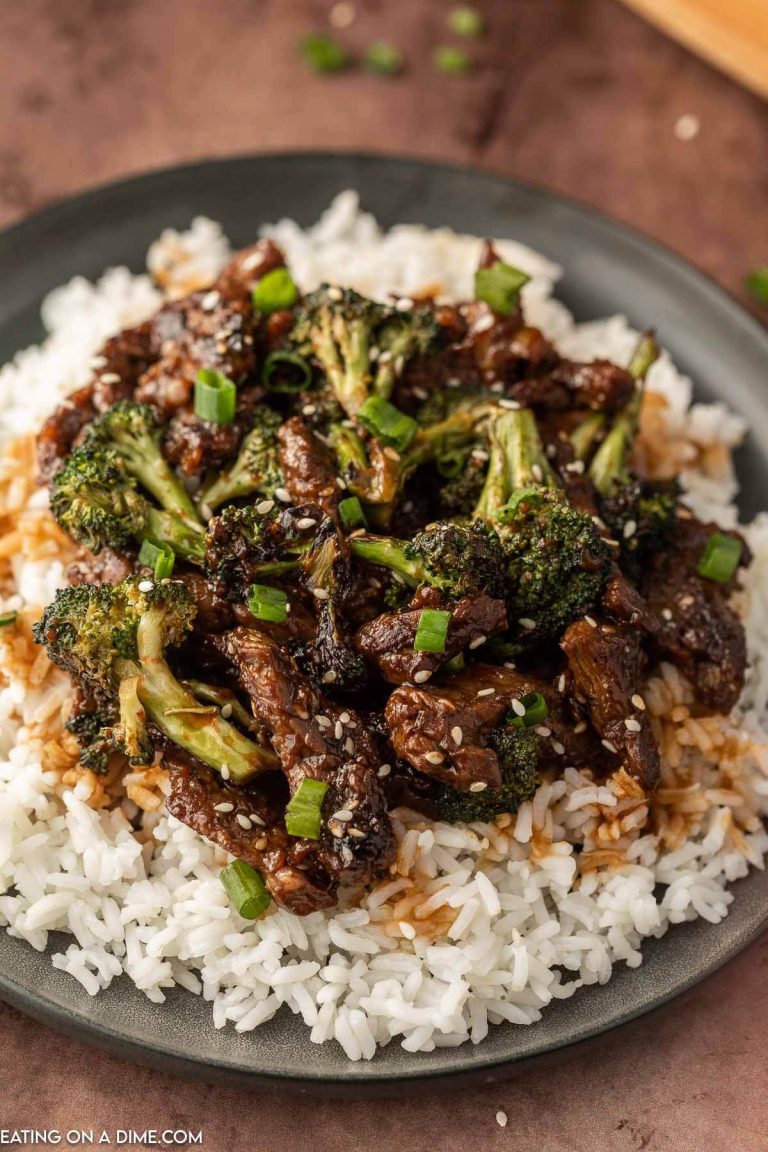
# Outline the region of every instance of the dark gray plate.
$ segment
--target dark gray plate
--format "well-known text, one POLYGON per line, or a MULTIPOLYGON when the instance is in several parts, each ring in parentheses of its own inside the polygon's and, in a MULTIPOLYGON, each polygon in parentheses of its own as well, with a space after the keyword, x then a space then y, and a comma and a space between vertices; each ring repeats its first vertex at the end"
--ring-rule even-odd
MULTIPOLYGON (((140 271, 147 246, 167 225, 183 227, 200 212, 221 221, 235 245, 252 241, 260 223, 287 215, 309 225, 339 190, 354 186, 384 226, 403 221, 448 226, 476 234, 517 238, 562 264, 567 272, 559 294, 580 319, 624 312, 637 327, 654 326, 681 368, 692 375, 701 399, 721 397, 749 419, 750 436, 737 461, 744 486, 742 510, 749 517, 763 507, 768 480, 768 334, 735 303, 698 272, 656 244, 588 210, 545 191, 489 175, 409 160, 313 154, 240 158, 159 172, 92 192, 60 204, 0 235, 0 359, 40 337, 39 302, 46 292, 78 272, 93 278, 109 265, 124 264, 140 271)), ((281 1086, 327 1094, 395 1093, 417 1087, 422 1079, 492 1080, 509 1074, 522 1061, 543 1056, 616 1027, 672 999, 732 958, 768 926, 768 873, 755 873, 735 886, 736 899, 729 917, 718 927, 701 921, 672 930, 664 939, 646 944, 642 968, 631 971, 619 964, 609 985, 587 989, 549 1008, 540 1023, 529 1028, 498 1026, 483 1044, 411 1056, 392 1043, 369 1064, 350 1064, 336 1045, 313 1046, 301 1021, 287 1013, 247 1036, 213 1029, 208 1005, 180 990, 162 1007, 152 1004, 126 980, 91 1000, 74 980, 51 967, 49 959, 0 931, 0 995, 28 1013, 116 1053, 167 1070, 248 1087, 281 1086)))

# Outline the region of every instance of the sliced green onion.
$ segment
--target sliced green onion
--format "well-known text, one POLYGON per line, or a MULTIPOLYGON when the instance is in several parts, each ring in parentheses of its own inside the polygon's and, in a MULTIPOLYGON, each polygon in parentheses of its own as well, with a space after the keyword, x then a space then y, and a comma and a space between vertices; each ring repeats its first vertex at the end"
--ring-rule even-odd
POLYGON ((321 829, 321 810, 323 801, 328 788, 327 784, 311 778, 305 778, 286 807, 285 818, 285 826, 289 835, 315 840, 319 838, 321 829))
POLYGON ((223 425, 233 423, 235 415, 237 390, 234 382, 221 372, 213 369, 202 369, 197 373, 194 389, 194 410, 196 415, 203 420, 223 425))
POLYGON ((496 312, 502 315, 510 315, 517 307, 520 290, 531 279, 528 274, 501 261, 496 261, 491 267, 478 269, 475 274, 475 298, 485 302, 496 312))
POLYGON ((452 450, 439 455, 436 460, 437 469, 440 475, 446 479, 454 479, 460 475, 466 463, 467 453, 459 450, 452 450))
POLYGON ((460 651, 457 655, 446 661, 441 666, 441 670, 446 673, 451 674, 462 671, 466 666, 466 662, 463 653, 460 651))
POLYGON ((507 714, 507 722, 514 727, 532 727, 541 723, 548 716, 548 705, 541 693, 534 691, 521 697, 520 702, 525 709, 525 715, 519 715, 512 710, 507 714))
POLYGON ((256 619, 277 623, 285 622, 287 615, 287 596, 283 591, 269 586, 258 584, 252 584, 248 590, 247 599, 248 608, 256 619))
POLYGON ((346 51, 338 41, 327 35, 319 34, 306 37, 301 44, 301 48, 306 64, 314 71, 318 73, 331 73, 340 71, 346 67, 349 61, 346 51))
POLYGON ((716 532, 711 534, 703 550, 697 566, 697 571, 700 576, 706 579, 721 583, 727 583, 733 576, 741 559, 742 545, 740 541, 734 537, 716 532))
POLYGON ((433 52, 433 64, 438 71, 453 75, 465 75, 471 70, 472 62, 469 56, 461 49, 450 46, 440 46, 433 52))
POLYGON ((486 21, 481 12, 470 6, 460 6, 453 9, 448 15, 448 24, 451 30, 457 35, 469 38, 476 38, 482 36, 486 27, 486 21))
POLYGON ((139 563, 153 569, 155 579, 159 581, 170 577, 174 567, 175 559, 175 553, 169 545, 146 538, 142 542, 138 557, 139 563))
POLYGON ((382 75, 395 75, 403 71, 405 62, 403 54, 392 43, 382 42, 376 42, 367 49, 365 56, 366 67, 372 72, 382 75))
POLYGON ((365 428, 385 444, 393 447, 399 452, 403 452, 411 444, 419 429, 417 421, 403 413, 388 401, 379 396, 370 396, 358 411, 357 418, 365 428))
POLYGON ((306 359, 296 353, 285 351, 274 351, 267 357, 262 372, 262 382, 270 391, 287 394, 301 392, 312 382, 312 369, 306 359), (291 379, 291 374, 295 376, 295 372, 286 375, 285 370, 286 366, 298 373, 298 378, 291 379))
POLYGON ((433 653, 440 653, 445 651, 446 639, 451 617, 451 612, 446 610, 423 609, 420 615, 413 646, 415 651, 423 651, 433 653))
POLYGON ((343 527, 347 531, 352 531, 359 528, 367 528, 367 522, 363 508, 359 498, 352 496, 344 499, 340 502, 338 508, 343 527))
POLYGON ((768 305, 768 265, 764 265, 754 270, 745 280, 745 286, 750 293, 761 303, 768 305))
POLYGON ((232 905, 243 918, 256 919, 265 911, 271 902, 271 898, 260 873, 245 861, 235 860, 221 871, 220 878, 232 905))
POLYGON ((15 623, 18 618, 18 612, 14 611, 11 611, 0 615, 0 628, 9 626, 15 623))
POLYGON ((258 282, 252 290, 252 301, 255 308, 263 314, 268 315, 276 311, 291 309, 298 299, 298 289, 289 271, 285 268, 276 268, 266 273, 258 282))

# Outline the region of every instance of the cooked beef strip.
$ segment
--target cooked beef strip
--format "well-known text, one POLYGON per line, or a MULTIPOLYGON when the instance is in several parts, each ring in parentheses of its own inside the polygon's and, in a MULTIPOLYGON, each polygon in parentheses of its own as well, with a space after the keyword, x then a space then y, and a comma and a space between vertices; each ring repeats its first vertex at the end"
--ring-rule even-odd
MULTIPOLYGON (((737 584, 736 577, 724 585, 698 576, 697 566, 710 535, 719 529, 716 525, 703 523, 694 518, 680 515, 676 527, 665 548, 651 556, 642 575, 640 587, 650 609, 660 619, 656 639, 657 650, 673 661, 688 678, 699 701, 706 707, 726 713, 737 703, 743 687, 747 658, 745 631, 742 623, 728 601, 737 584)), ((752 557, 738 533, 725 533, 739 539, 742 544, 742 565, 747 565, 752 557)))
POLYGON ((567 657, 570 671, 573 677, 576 697, 587 705, 593 726, 603 741, 607 741, 622 759, 626 770, 650 791, 658 782, 660 766, 659 750, 652 732, 648 712, 632 703, 632 699, 641 683, 644 660, 641 634, 603 621, 592 624, 582 618, 571 624, 561 640, 561 646, 567 657))
POLYGON ((413 680, 418 673, 434 672, 444 663, 475 642, 507 628, 507 616, 504 602, 485 595, 463 598, 454 604, 442 605, 439 596, 434 589, 429 589, 426 595, 417 594, 409 608, 402 612, 381 614, 358 630, 355 639, 356 647, 370 665, 375 666, 388 683, 397 684, 413 680), (414 641, 421 614, 425 607, 448 607, 451 614, 444 652, 438 653, 414 650, 414 641))
POLYGON ((525 406, 562 410, 582 408, 598 411, 617 412, 627 404, 635 389, 635 381, 628 371, 608 361, 600 360, 584 363, 561 359, 546 375, 535 376, 519 381, 511 391, 511 396, 525 406))
POLYGON ((462 791, 468 790, 473 783, 482 782, 493 788, 501 786, 501 770, 496 753, 486 744, 492 730, 502 724, 514 700, 534 691, 540 692, 548 702, 549 714, 543 723, 550 733, 540 743, 540 764, 602 766, 605 760, 598 743, 585 725, 585 731, 575 732, 574 720, 566 713, 564 695, 549 683, 529 674, 477 662, 470 665, 441 684, 420 686, 404 685, 394 690, 386 706, 385 714, 392 744, 397 754, 420 771, 462 791), (435 765, 427 756, 440 752, 444 759, 435 765), (461 729, 461 741, 458 745, 452 733, 455 728, 461 729))
POLYGON ((103 583, 114 584, 119 583, 131 575, 136 570, 136 562, 135 558, 105 548, 96 555, 81 547, 77 558, 67 567, 67 577, 70 584, 103 583))
POLYGON ((236 253, 221 272, 214 286, 225 297, 249 296, 252 289, 256 282, 269 272, 285 266, 285 259, 281 250, 269 239, 262 239, 236 253))
POLYGON ((325 698, 302 673, 286 650, 259 629, 240 627, 210 638, 209 645, 227 661, 250 700, 254 715, 264 724, 279 757, 292 795, 306 777, 322 780, 329 785, 323 808, 326 819, 318 846, 318 858, 329 873, 343 883, 368 883, 385 873, 394 856, 394 839, 377 773, 380 760, 375 743, 357 714, 325 698), (352 812, 352 820, 334 820, 329 817, 339 811, 352 812), (320 715, 327 723, 317 723, 320 715))
POLYGON ((295 504, 314 503, 318 505, 331 516, 336 517, 339 502, 343 494, 337 483, 337 474, 331 452, 300 417, 296 416, 285 422, 278 431, 280 465, 286 487, 295 504))
POLYGON ((607 614, 614 620, 654 635, 658 632, 660 621, 650 609, 639 591, 615 565, 602 593, 602 605, 607 614))
POLYGON ((169 771, 171 789, 165 804, 172 815, 231 854, 256 868, 262 875, 269 891, 275 901, 300 916, 334 906, 336 900, 337 882, 324 869, 319 860, 314 842, 290 837, 284 829, 285 793, 284 784, 277 774, 269 773, 241 788, 228 788, 212 770, 188 757, 176 746, 168 746, 164 753, 164 762, 169 771), (252 827, 243 827, 237 818, 246 819, 252 827), (220 805, 231 806, 231 810, 218 811, 220 805))
POLYGON ((203 420, 190 409, 181 409, 171 417, 164 438, 164 453, 171 463, 178 465, 183 474, 190 477, 200 477, 207 469, 219 467, 236 456, 244 437, 252 428, 254 407, 264 394, 260 386, 239 388, 235 420, 230 424, 221 424, 203 420))

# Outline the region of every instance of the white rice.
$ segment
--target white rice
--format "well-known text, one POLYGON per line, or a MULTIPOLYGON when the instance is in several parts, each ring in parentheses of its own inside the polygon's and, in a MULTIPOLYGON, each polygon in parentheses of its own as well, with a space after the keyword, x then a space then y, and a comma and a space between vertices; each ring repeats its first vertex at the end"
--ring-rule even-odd
MULTIPOLYGON (((134 835, 123 808, 93 811, 81 786, 63 792, 40 764, 40 746, 27 727, 47 705, 12 677, 0 697, 0 924, 38 950, 47 948, 49 931, 66 931, 72 942, 51 960, 94 995, 123 972, 154 1002, 176 983, 210 1001, 214 1025, 248 1032, 273 1016, 284 1003, 303 1018, 315 1043, 336 1039, 350 1060, 369 1059, 394 1037, 411 1052, 483 1040, 492 1024, 531 1025, 550 1001, 570 997, 580 986, 608 981, 615 962, 639 966, 643 938, 660 936, 673 924, 701 916, 715 923, 728 913, 730 883, 764 861, 768 838, 759 819, 735 846, 729 832, 733 805, 741 801, 754 815, 768 812, 768 756, 761 747, 744 754, 740 797, 718 791, 700 827, 672 852, 661 850, 658 837, 646 832, 633 840, 623 866, 578 874, 574 844, 589 842, 606 814, 636 818, 610 785, 599 786, 574 769, 541 789, 508 825, 428 826, 413 814, 398 813, 399 872, 354 907, 298 918, 276 907, 258 923, 245 922, 231 908, 218 877, 225 855, 164 812, 145 816, 142 841, 134 835), (422 906, 393 923, 392 907, 416 891, 422 906)), ((447 298, 469 297, 480 241, 450 232, 402 225, 384 234, 349 191, 338 197, 316 225, 305 231, 289 220, 264 230, 284 248, 296 278, 305 290, 328 278, 380 297, 434 288, 447 298)), ((152 279, 119 268, 108 271, 95 286, 78 277, 43 302, 46 342, 21 353, 0 372, 4 438, 34 430, 61 395, 86 381, 89 361, 107 335, 149 316, 163 298, 152 279)), ((561 269, 517 242, 498 241, 499 253, 534 277, 524 290, 525 313, 570 355, 627 360, 637 336, 622 317, 577 326, 552 293, 561 269)), ((755 557, 744 598, 753 666, 736 726, 762 740, 759 724, 768 696, 768 621, 764 591, 768 584, 768 520, 762 516, 747 532, 755 557)), ((196 219, 188 233, 167 232, 150 251, 148 265, 171 296, 208 283, 228 257, 229 245, 216 224, 196 219)), ((744 423, 721 405, 691 405, 691 385, 665 356, 652 370, 648 386, 667 397, 669 425, 700 445, 738 442, 744 423)), ((735 523, 735 479, 716 482, 692 471, 684 476, 688 501, 703 515, 727 525, 735 523)), ((35 566, 19 558, 14 567, 19 593, 11 604, 48 602, 62 578, 61 565, 35 566)))

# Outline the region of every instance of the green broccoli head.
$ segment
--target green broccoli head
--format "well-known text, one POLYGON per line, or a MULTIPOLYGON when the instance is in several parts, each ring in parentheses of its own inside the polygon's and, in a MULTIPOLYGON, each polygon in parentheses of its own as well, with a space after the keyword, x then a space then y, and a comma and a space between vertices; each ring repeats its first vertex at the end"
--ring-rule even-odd
POLYGON ((635 572, 645 557, 665 546, 677 518, 677 503, 673 491, 633 478, 601 502, 601 516, 620 545, 622 563, 635 572))
POLYGON ((588 612, 598 600, 609 574, 610 551, 593 520, 572 507, 563 492, 556 489, 539 488, 519 490, 500 513, 498 530, 504 557, 508 606, 512 617, 526 622, 520 627, 529 640, 558 635, 574 619, 588 612))
POLYGON ((256 505, 243 507, 228 506, 208 523, 206 561, 209 572, 223 582, 232 598, 243 600, 251 583, 297 571, 302 557, 313 547, 318 535, 318 530, 328 519, 318 506, 276 507, 265 513, 259 512, 256 505))
POLYGON ((505 812, 515 813, 522 803, 534 796, 538 783, 537 765, 538 757, 538 735, 531 729, 503 726, 493 731, 489 739, 489 744, 499 757, 503 786, 499 789, 487 789, 481 792, 461 792, 446 786, 441 786, 440 794, 436 801, 439 818, 447 822, 486 822, 505 812))
POLYGON ((379 353, 376 363, 374 389, 378 395, 389 398, 406 365, 410 360, 427 354, 433 350, 438 340, 439 328, 432 313, 424 308, 405 311, 397 311, 384 321, 377 334, 377 345, 379 353))
POLYGON ((282 418, 279 413, 265 405, 257 405, 252 414, 253 426, 243 442, 239 453, 233 465, 216 477, 200 494, 200 504, 211 510, 225 503, 256 492, 271 498, 283 482, 279 461, 279 447, 276 434, 282 422, 282 418))

